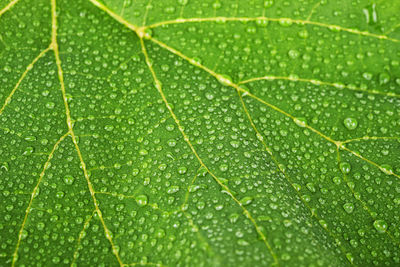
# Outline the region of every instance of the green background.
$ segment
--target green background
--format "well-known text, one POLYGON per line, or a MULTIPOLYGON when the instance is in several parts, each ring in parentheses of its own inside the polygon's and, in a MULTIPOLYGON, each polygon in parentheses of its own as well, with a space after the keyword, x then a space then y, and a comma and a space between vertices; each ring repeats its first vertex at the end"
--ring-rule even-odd
POLYGON ((68 0, 0 0, 0 266, 308 266, 400 266, 400 16, 400 1, 340 0, 264 1, 172 0, 68 0))

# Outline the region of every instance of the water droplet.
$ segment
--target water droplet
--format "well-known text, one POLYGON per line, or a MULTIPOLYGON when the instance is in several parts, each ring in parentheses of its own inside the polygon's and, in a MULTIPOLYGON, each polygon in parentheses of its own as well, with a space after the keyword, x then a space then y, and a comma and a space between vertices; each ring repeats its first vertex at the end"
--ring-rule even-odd
POLYGON ((304 39, 308 38, 309 34, 307 30, 305 29, 304 29, 300 31, 299 30, 298 35, 299 37, 304 39))
POLYGON ((167 126, 166 124, 166 130, 169 131, 173 131, 175 128, 176 127, 172 124, 168 124, 167 126))
POLYGON ((350 164, 346 162, 343 162, 339 164, 340 169, 342 173, 346 174, 350 173, 351 169, 351 165, 350 164))
POLYGON ((332 179, 335 184, 338 185, 341 183, 341 178, 339 177, 335 177, 332 179))
POLYGON ((345 118, 343 122, 344 125, 347 129, 352 130, 356 129, 358 125, 358 123, 356 119, 349 117, 347 118, 345 118))
POLYGON ((378 21, 378 17, 376 9, 376 3, 374 3, 367 6, 362 10, 364 14, 366 22, 371 25, 376 24, 378 21))
POLYGON ((310 191, 314 193, 315 191, 316 193, 316 189, 313 183, 307 183, 306 186, 310 191))
POLYGON ((155 236, 158 238, 163 238, 165 235, 165 231, 162 229, 157 229, 155 232, 155 236))
POLYGON ((215 1, 212 5, 212 6, 214 9, 218 9, 221 8, 222 5, 221 4, 218 0, 216 3, 215 1))
POLYGON ((27 141, 36 141, 36 137, 34 136, 26 136, 25 139, 27 141))
POLYGON ((226 86, 228 86, 232 84, 232 78, 227 75, 218 75, 217 77, 219 82, 223 85, 226 86))
POLYGON ((382 233, 386 232, 386 231, 388 227, 387 223, 383 220, 375 220, 373 224, 374 228, 380 233, 382 233))
POLYGON ((344 210, 348 213, 349 213, 349 214, 353 212, 354 208, 354 205, 351 203, 345 203, 343 206, 344 210))
POLYGON ((22 231, 21 238, 22 240, 26 239, 28 237, 28 233, 25 229, 22 231))
POLYGON ((148 197, 145 195, 139 195, 136 197, 136 201, 139 206, 144 206, 148 204, 148 197))
POLYGON ((287 27, 292 25, 293 21, 291 19, 287 18, 282 18, 280 19, 279 20, 279 24, 282 26, 287 27))
POLYGON ((64 175, 64 183, 68 185, 72 185, 73 184, 75 179, 74 178, 74 177, 70 175, 66 175, 65 177, 64 175))
POLYGON ((139 152, 140 155, 144 156, 148 154, 148 151, 145 149, 140 149, 139 152))
POLYGON ((187 168, 183 166, 178 168, 178 173, 181 174, 185 174, 187 172, 187 168))
POLYGON ((382 85, 389 83, 390 79, 390 77, 388 73, 384 72, 380 74, 379 75, 379 84, 382 85))
POLYGON ((237 243, 238 243, 239 246, 248 246, 249 244, 250 243, 242 239, 238 239, 237 243))
POLYGON ((268 0, 264 1, 264 7, 267 8, 272 7, 274 3, 274 1, 272 0, 268 0))
POLYGON ((306 125, 306 119, 304 118, 294 118, 294 122, 299 126, 301 127, 305 127, 306 125))
POLYGON ((168 146, 173 147, 175 147, 177 143, 175 139, 169 139, 167 142, 168 146))
POLYGON ((224 172, 228 170, 228 165, 226 164, 221 164, 219 167, 220 171, 224 172))
POLYGON ((179 186, 171 186, 167 189, 167 193, 169 194, 173 194, 179 191, 180 187, 179 189, 179 186))
POLYGON ((25 152, 24 150, 23 155, 27 156, 32 154, 34 152, 34 148, 32 147, 26 147, 25 152))
POLYGON ((300 53, 296 50, 290 49, 292 50, 289 50, 288 54, 291 59, 295 59, 299 57, 300 53))
POLYGON ((151 28, 147 28, 143 31, 143 35, 144 39, 150 39, 153 35, 153 30, 151 28))
POLYGON ((132 170, 132 174, 133 176, 137 176, 139 173, 139 169, 135 168, 133 169, 132 170))
POLYGON ((39 231, 43 230, 45 228, 45 224, 42 222, 38 222, 36 226, 39 231))
POLYGON ((53 102, 48 102, 45 104, 46 108, 51 109, 53 109, 55 107, 55 103, 53 102))
POLYGON ((297 184, 298 183, 293 183, 293 187, 294 187, 296 191, 300 191, 301 189, 301 185, 297 184))
POLYGON ((354 260, 354 258, 351 253, 346 253, 346 257, 351 264, 353 264, 354 260))
POLYGON ((256 25, 260 27, 266 27, 269 23, 270 22, 266 19, 257 19, 256 21, 256 25))
POLYGON ((251 202, 252 204, 253 198, 249 196, 247 197, 245 197, 240 200, 240 203, 245 206, 250 204, 251 202))
POLYGON ((6 162, 4 162, 0 164, 0 169, 7 171, 9 170, 9 164, 6 162))
POLYGON ((114 126, 112 125, 107 125, 103 128, 107 131, 112 131, 114 128, 114 126))

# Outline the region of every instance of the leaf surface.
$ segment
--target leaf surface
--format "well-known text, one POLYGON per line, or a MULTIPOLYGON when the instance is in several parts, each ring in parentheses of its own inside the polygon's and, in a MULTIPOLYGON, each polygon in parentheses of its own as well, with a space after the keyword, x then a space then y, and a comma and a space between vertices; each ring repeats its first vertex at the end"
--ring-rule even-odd
POLYGON ((395 266, 400 264, 400 182, 400 22, 398 1, 238 1, 180 0, 176 1, 84 0, 15 0, 0 2, 0 206, 0 266, 27 266, 60 265, 83 266, 330 266, 395 266))

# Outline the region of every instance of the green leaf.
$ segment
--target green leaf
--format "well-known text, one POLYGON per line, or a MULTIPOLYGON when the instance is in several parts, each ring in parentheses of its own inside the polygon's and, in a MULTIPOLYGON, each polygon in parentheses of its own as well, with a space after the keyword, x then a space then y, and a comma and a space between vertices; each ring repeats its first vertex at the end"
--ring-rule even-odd
POLYGON ((400 33, 400 1, 296 0, 279 1, 159 0, 73 0, 15 0, 0 2, 0 266, 146 266, 396 266, 400 264, 400 33))

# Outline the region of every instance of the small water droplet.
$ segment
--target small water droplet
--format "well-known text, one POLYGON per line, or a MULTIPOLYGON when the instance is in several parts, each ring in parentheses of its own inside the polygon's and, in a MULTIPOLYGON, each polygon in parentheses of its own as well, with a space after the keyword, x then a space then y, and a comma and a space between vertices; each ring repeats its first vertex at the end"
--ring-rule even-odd
POLYGON ((349 117, 344 119, 343 123, 346 128, 350 130, 353 130, 357 128, 358 124, 357 120, 354 118, 349 117))
POLYGON ((382 73, 380 73, 379 76, 379 84, 382 85, 389 83, 390 79, 390 75, 388 73, 384 72, 382 73))
POLYGON ((267 0, 265 1, 264 2, 264 7, 267 8, 272 7, 274 3, 274 0, 267 0))
POLYGON ((68 185, 72 185, 73 184, 75 179, 74 178, 74 177, 70 175, 66 175, 65 177, 64 175, 64 183, 68 185))
POLYGON ((139 206, 144 206, 148 204, 148 197, 145 195, 139 195, 136 197, 136 201, 139 206))
POLYGON ((347 162, 343 162, 339 164, 340 169, 342 173, 346 174, 350 173, 351 169, 351 165, 347 162))
POLYGON ((232 83, 232 78, 227 75, 218 75, 218 80, 222 85, 227 86, 231 85, 232 83))
POLYGON ((386 231, 388 227, 387 223, 385 222, 387 221, 381 220, 375 220, 373 224, 374 228, 380 233, 382 233, 386 232, 386 231))
POLYGON ((287 18, 282 18, 280 19, 279 20, 279 24, 282 26, 287 27, 292 25, 293 21, 291 19, 287 18))
POLYGON ((252 204, 253 198, 249 196, 247 197, 245 197, 240 200, 240 203, 244 206, 249 205, 251 202, 252 204))
POLYGON ((351 203, 345 203, 343 206, 344 210, 348 213, 349 213, 349 214, 353 212, 354 208, 354 205, 351 203))
POLYGON ((376 3, 374 3, 367 6, 362 10, 364 14, 366 22, 371 25, 376 24, 378 21, 378 17, 376 9, 376 3))
POLYGON ((179 191, 180 187, 179 189, 179 186, 171 186, 167 189, 167 193, 169 194, 173 194, 179 191))
POLYGON ((140 149, 139 152, 140 155, 144 156, 148 154, 148 151, 145 149, 140 149))
POLYGON ((178 168, 178 173, 181 174, 185 174, 187 172, 187 168, 183 166, 178 168))

